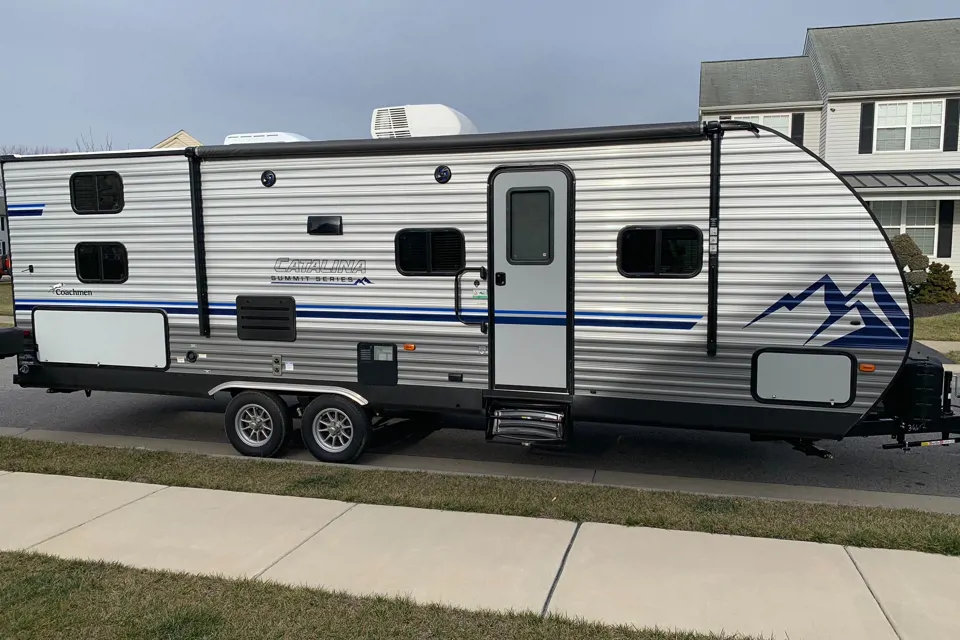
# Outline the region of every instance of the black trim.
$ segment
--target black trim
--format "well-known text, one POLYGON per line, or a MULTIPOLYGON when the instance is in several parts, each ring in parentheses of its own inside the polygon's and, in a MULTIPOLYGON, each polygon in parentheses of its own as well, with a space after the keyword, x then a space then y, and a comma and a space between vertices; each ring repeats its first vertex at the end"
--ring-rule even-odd
POLYGON ((939 202, 938 223, 939 227, 938 232, 938 241, 936 253, 936 258, 950 258, 952 253, 952 241, 955 211, 955 202, 952 200, 942 200, 939 202))
POLYGON ((71 207, 75 214, 82 215, 116 215, 123 211, 125 204, 125 189, 122 177, 118 172, 110 170, 105 171, 90 171, 76 172, 71 175, 69 179, 69 191, 71 207), (78 177, 94 176, 94 187, 95 195, 99 204, 99 177, 106 176, 113 176, 119 183, 119 194, 118 201, 119 207, 115 209, 105 210, 97 209, 86 209, 82 210, 77 207, 75 182, 78 177))
MULTIPOLYGON (((167 313, 163 309, 155 308, 140 308, 128 307, 69 305, 39 305, 31 308, 31 318, 32 336, 34 343, 34 351, 37 355, 37 362, 42 369, 52 366, 82 371, 80 382, 93 371, 103 371, 124 372, 123 376, 132 371, 156 373, 160 373, 168 370, 171 363, 169 322, 167 313), (164 322, 164 335, 166 362, 163 369, 108 365, 94 365, 47 362, 40 362, 39 356, 42 352, 42 336, 38 336, 36 330, 35 313, 40 310, 65 311, 75 312, 79 311, 125 313, 144 313, 161 314, 164 322)), ((90 388, 81 384, 77 389, 86 389, 90 388)), ((78 336, 78 339, 86 339, 86 336, 78 336)))
POLYGON ((206 264, 205 233, 203 214, 202 189, 202 181, 200 159, 194 155, 188 156, 193 237, 195 264, 196 292, 198 305, 198 324, 199 334, 204 337, 211 337, 209 304, 209 291, 206 264))
POLYGON ((600 127, 556 130, 477 134, 462 136, 439 136, 385 139, 366 139, 335 141, 322 141, 204 146, 195 148, 195 152, 204 159, 349 156, 376 155, 400 155, 442 152, 454 152, 459 153, 592 146, 641 142, 659 142, 687 139, 703 139, 702 124, 698 121, 690 122, 600 127))
MULTIPOLYGON (((567 391, 572 394, 575 390, 574 371, 574 359, 575 347, 574 343, 575 285, 575 236, 576 178, 572 170, 565 164, 544 165, 499 166, 492 170, 487 179, 487 266, 491 273, 494 266, 494 183, 497 176, 504 173, 560 171, 567 177, 567 239, 566 256, 567 266, 566 342, 567 358, 567 391)), ((488 285, 488 387, 491 391, 495 389, 495 358, 496 354, 495 341, 495 299, 497 287, 488 285)))
POLYGON ((555 195, 553 189, 548 187, 523 187, 510 189, 506 192, 506 261, 512 265, 538 265, 547 266, 553 263, 554 257, 555 218, 554 213, 555 195), (533 260, 515 260, 512 256, 513 244, 512 221, 512 196, 516 193, 547 193, 549 200, 549 222, 548 237, 549 253, 547 259, 533 260))
POLYGON ((804 141, 805 113, 793 113, 791 120, 791 139, 799 145, 803 145, 804 141))
POLYGON ((708 132, 711 145, 710 154, 710 176, 708 214, 708 289, 707 312, 707 357, 716 357, 717 349, 718 317, 718 275, 720 188, 721 162, 721 143, 723 135, 723 130, 722 126, 711 127, 708 132))
POLYGON ((634 279, 647 279, 658 278, 687 279, 694 278, 702 272, 703 264, 703 252, 702 248, 703 238, 702 230, 694 225, 671 225, 659 226, 629 225, 624 227, 618 232, 616 261, 617 269, 622 277, 634 279), (662 261, 661 251, 662 247, 661 232, 665 229, 691 229, 697 232, 699 243, 699 259, 696 271, 688 273, 659 273, 662 261), (656 230, 656 253, 654 259, 654 265, 655 271, 651 273, 643 272, 628 272, 623 269, 622 258, 622 245, 624 233, 635 230, 656 230))
POLYGON ((209 398, 209 390, 220 384, 239 379, 252 382, 334 386, 352 390, 364 396, 370 403, 370 409, 386 414, 411 415, 439 412, 483 415, 485 398, 561 404, 571 403, 572 414, 581 422, 603 422, 663 427, 787 437, 842 439, 857 424, 860 412, 765 405, 725 405, 709 402, 697 403, 658 399, 627 399, 592 395, 576 396, 507 392, 489 392, 482 389, 453 386, 404 385, 392 386, 365 386, 357 383, 288 377, 255 377, 142 370, 123 371, 106 368, 48 365, 31 367, 28 372, 14 376, 14 384, 30 388, 107 391, 209 398))
POLYGON ((128 253, 125 246, 119 242, 79 242, 75 247, 75 273, 79 282, 86 284, 103 284, 112 285, 125 283, 129 278, 129 262, 128 253), (124 274, 122 280, 108 280, 104 279, 103 270, 103 247, 119 247, 123 257, 124 274), (100 278, 96 279, 86 279, 82 277, 80 271, 79 256, 80 248, 89 246, 98 247, 100 274, 100 278))
POLYGON ((531 385, 497 385, 495 390, 500 391, 533 392, 562 394, 565 399, 568 393, 566 388, 551 387, 531 385))
POLYGON ((192 148, 180 149, 143 150, 139 151, 112 151, 56 154, 24 156, 6 155, 0 157, 3 162, 27 162, 50 161, 99 160, 109 161, 120 158, 132 158, 191 155, 192 148))
POLYGON ((960 99, 948 99, 945 103, 944 145, 943 152, 956 152, 958 149, 958 139, 960 139, 960 99))
POLYGON ((401 275, 409 277, 427 277, 458 276, 466 267, 466 259, 465 236, 459 228, 453 227, 432 227, 422 228, 412 227, 399 229, 394 238, 395 250, 395 267, 401 275), (460 247, 462 251, 461 262, 457 269, 449 270, 432 270, 433 263, 432 256, 432 234, 436 232, 454 232, 459 235, 460 247), (404 233, 426 233, 427 267, 426 272, 403 270, 400 265, 400 236, 404 233))
POLYGON ((307 223, 307 233, 314 236, 325 235, 341 236, 343 233, 342 216, 308 216, 307 223))
POLYGON ((794 406, 805 407, 844 408, 852 405, 856 400, 858 361, 853 354, 845 351, 824 349, 787 347, 766 347, 756 350, 751 359, 751 394, 755 401, 764 404, 794 406), (848 401, 841 403, 792 401, 763 398, 757 394, 757 381, 758 375, 757 366, 760 355, 765 353, 790 353, 808 355, 819 355, 842 356, 846 357, 850 360, 851 366, 850 388, 848 401))
POLYGON ((859 141, 858 154, 872 154, 874 141, 873 139, 874 133, 875 102, 865 102, 861 104, 859 141))

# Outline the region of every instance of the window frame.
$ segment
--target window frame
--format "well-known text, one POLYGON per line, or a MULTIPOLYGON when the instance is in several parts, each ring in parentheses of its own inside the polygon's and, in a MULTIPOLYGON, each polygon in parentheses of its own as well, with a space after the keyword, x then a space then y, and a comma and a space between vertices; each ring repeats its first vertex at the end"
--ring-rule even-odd
MULTIPOLYGON (((936 257, 937 247, 938 247, 940 226, 939 221, 939 200, 932 200, 928 199, 918 200, 891 200, 871 200, 870 205, 871 211, 874 215, 883 233, 887 235, 886 226, 884 226, 879 213, 873 210, 874 204, 896 202, 900 204, 899 234, 905 234, 910 235, 907 231, 908 225, 906 224, 907 216, 907 203, 912 202, 935 202, 934 209, 935 216, 933 225, 917 225, 909 226, 909 228, 934 229, 933 248, 932 252, 923 254, 929 258, 936 257)), ((891 241, 893 237, 887 236, 891 241)))
POLYGON ((907 153, 930 152, 942 152, 944 143, 945 131, 946 103, 944 99, 935 99, 931 100, 900 100, 877 102, 875 106, 873 133, 873 153, 907 153), (938 126, 940 130, 939 146, 934 149, 911 149, 911 139, 912 127, 924 128, 938 126), (912 121, 914 104, 937 103, 941 104, 941 117, 939 125, 913 125, 912 121), (906 124, 902 126, 879 125, 879 112, 881 106, 899 105, 900 104, 907 104, 906 124), (878 149, 878 132, 882 129, 905 129, 905 149, 882 150, 878 149))
POLYGON ((75 273, 79 282, 86 284, 104 284, 109 285, 118 284, 122 284, 128 281, 130 273, 129 264, 128 251, 123 243, 115 241, 87 241, 77 243, 74 250, 75 258, 75 273), (103 280, 103 246, 116 246, 120 248, 123 256, 124 270, 124 276, 122 280, 103 280), (81 276, 79 266, 79 254, 81 247, 92 245, 98 247, 99 253, 100 279, 85 279, 81 276))
POLYGON ((787 119, 786 131, 770 127, 771 128, 779 132, 788 137, 792 136, 792 113, 783 112, 785 113, 764 113, 744 114, 734 115, 733 120, 747 121, 751 118, 758 118, 760 121, 754 124, 760 124, 764 126, 770 126, 765 123, 764 120, 769 117, 783 117, 787 119))
MULTIPOLYGON (((121 175, 117 171, 82 171, 71 174, 69 181, 69 191, 71 208, 76 215, 113 215, 121 213, 125 207, 125 186, 121 175), (91 176, 114 175, 120 184, 119 209, 107 211, 95 210, 81 210, 77 208, 76 201, 74 184, 75 180, 78 176, 91 176)), ((99 191, 97 191, 97 198, 99 204, 99 191)))
POLYGON ((695 278, 703 272, 704 257, 703 242, 703 232, 699 226, 690 224, 681 224, 677 225, 629 225, 620 229, 617 238, 616 265, 618 271, 622 277, 634 279, 688 279, 695 278), (699 258, 697 271, 689 273, 660 273, 662 249, 662 233, 663 229, 695 229, 699 242, 699 258), (635 273, 623 271, 623 240, 624 234, 630 231, 648 231, 650 230, 657 231, 653 273, 635 273))
POLYGON ((396 232, 394 240, 395 265, 397 272, 406 277, 441 277, 458 276, 466 267, 466 246, 464 233, 457 227, 405 227, 396 232), (430 235, 435 232, 455 232, 459 237, 461 246, 463 250, 463 258, 461 266, 455 271, 432 271, 432 244, 430 235), (414 232, 428 234, 427 251, 428 272, 404 271, 400 265, 400 234, 414 232))
POLYGON ((509 265, 526 266, 548 266, 554 262, 555 219, 555 194, 553 189, 549 187, 516 187, 508 190, 506 194, 506 259, 509 265), (513 203, 512 198, 513 193, 547 193, 549 198, 548 203, 549 226, 548 233, 548 256, 542 259, 532 260, 515 260, 512 256, 513 243, 512 224, 513 203))

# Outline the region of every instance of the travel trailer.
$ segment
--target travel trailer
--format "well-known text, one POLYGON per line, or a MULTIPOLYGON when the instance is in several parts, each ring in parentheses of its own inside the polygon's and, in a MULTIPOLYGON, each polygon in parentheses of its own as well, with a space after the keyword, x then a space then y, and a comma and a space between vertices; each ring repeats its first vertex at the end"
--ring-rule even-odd
POLYGON ((10 223, 17 328, 0 338, 0 355, 17 356, 16 384, 59 392, 115 391, 231 398, 225 414, 226 434, 238 451, 251 456, 276 456, 289 444, 297 418, 308 449, 320 460, 352 462, 387 418, 458 412, 486 416, 487 437, 536 444, 565 443, 576 423, 611 422, 746 433, 755 439, 784 439, 808 454, 825 454, 814 442, 858 435, 891 435, 902 448, 912 433, 937 433, 943 445, 960 429, 950 407, 950 376, 938 361, 911 355, 912 316, 904 275, 875 216, 824 161, 774 130, 747 122, 685 123, 483 134, 458 111, 432 105, 377 109, 371 120, 371 140, 311 141, 289 134, 269 134, 283 142, 241 143, 183 149, 3 157, 1 166, 10 223))

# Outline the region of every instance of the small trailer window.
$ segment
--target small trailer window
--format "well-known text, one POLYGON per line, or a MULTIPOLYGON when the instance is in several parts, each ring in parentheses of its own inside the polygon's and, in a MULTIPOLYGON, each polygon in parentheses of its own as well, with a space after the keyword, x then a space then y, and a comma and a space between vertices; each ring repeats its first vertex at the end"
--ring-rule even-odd
POLYGON ((509 192, 507 215, 507 259, 510 264, 541 265, 550 265, 553 260, 553 191, 546 189, 514 189, 509 192))
POLYGON ((127 252, 123 244, 117 243, 79 243, 75 249, 76 274, 79 280, 84 283, 122 283, 127 280, 128 274, 127 252))
POLYGON ((691 226, 678 226, 674 227, 624 227, 618 236, 617 257, 618 269, 623 276, 640 278, 659 277, 689 278, 695 276, 701 271, 703 244, 702 234, 698 227, 691 226))
POLYGON ((102 214, 117 214, 124 208, 124 194, 122 178, 115 172, 81 172, 72 174, 70 181, 70 190, 71 204, 74 212, 81 215, 102 214))
POLYGON ((465 239, 460 229, 404 229, 398 232, 395 239, 396 265, 399 272, 406 276, 447 276, 456 275, 465 267, 465 239))

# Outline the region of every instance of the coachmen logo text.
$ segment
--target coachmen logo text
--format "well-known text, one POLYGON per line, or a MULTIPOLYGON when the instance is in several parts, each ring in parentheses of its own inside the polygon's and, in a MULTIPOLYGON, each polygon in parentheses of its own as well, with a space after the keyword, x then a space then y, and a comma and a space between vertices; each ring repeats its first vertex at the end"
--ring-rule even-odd
POLYGON ((93 296, 94 292, 90 290, 71 288, 65 288, 63 283, 58 283, 50 288, 49 292, 57 296, 93 296))
POLYGON ((338 286, 364 286, 373 284, 366 276, 366 260, 330 259, 300 259, 283 257, 276 260, 274 270, 277 275, 271 276, 271 284, 282 284, 291 283, 338 286))

